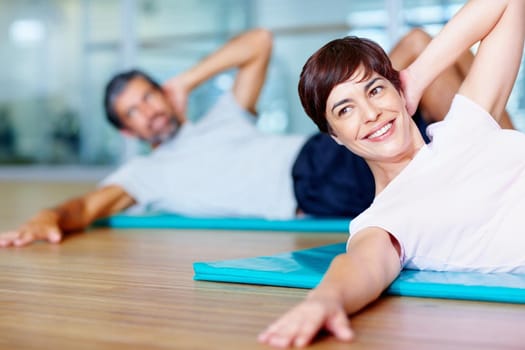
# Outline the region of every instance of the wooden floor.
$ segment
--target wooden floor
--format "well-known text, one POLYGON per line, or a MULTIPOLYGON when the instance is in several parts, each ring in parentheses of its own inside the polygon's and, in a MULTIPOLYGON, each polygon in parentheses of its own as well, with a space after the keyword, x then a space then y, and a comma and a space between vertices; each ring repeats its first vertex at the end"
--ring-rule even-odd
MULTIPOLYGON (((344 241, 346 234, 334 234, 177 230, 123 230, 93 229, 86 233, 72 236, 60 245, 36 244, 25 248, 0 250, 0 349, 267 349, 256 342, 256 336, 269 322, 303 298, 306 290, 193 281, 192 261, 238 258, 264 255, 344 241)), ((350 346, 325 337, 314 343, 312 349, 525 349, 525 305, 471 302, 395 297, 385 297, 351 319, 359 338, 350 346)), ((0 230, 11 228, 40 208, 91 188, 92 184, 58 184, 0 183, 0 230)))

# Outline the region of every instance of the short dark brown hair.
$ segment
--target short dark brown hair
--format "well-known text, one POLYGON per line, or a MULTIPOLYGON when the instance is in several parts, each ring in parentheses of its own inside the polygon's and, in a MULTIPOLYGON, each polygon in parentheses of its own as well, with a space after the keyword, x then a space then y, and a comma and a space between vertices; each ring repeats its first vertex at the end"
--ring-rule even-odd
POLYGON ((298 90, 302 105, 306 113, 315 123, 321 132, 329 133, 330 129, 326 117, 326 104, 328 96, 335 86, 349 79, 361 65, 366 73, 364 79, 368 78, 375 72, 390 81, 398 91, 401 91, 401 84, 398 71, 394 69, 388 56, 378 44, 370 40, 353 36, 348 36, 331 41, 314 53, 306 62, 301 73, 298 90))

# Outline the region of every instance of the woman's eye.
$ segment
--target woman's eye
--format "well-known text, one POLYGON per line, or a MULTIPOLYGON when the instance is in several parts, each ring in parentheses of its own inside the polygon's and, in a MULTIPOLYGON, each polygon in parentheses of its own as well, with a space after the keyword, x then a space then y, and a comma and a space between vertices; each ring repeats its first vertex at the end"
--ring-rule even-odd
POLYGON ((383 90, 383 86, 377 86, 373 88, 370 91, 370 95, 373 96, 377 95, 379 93, 383 90))
POLYGON ((347 106, 342 108, 341 108, 338 113, 338 116, 343 116, 351 112, 351 107, 347 106))

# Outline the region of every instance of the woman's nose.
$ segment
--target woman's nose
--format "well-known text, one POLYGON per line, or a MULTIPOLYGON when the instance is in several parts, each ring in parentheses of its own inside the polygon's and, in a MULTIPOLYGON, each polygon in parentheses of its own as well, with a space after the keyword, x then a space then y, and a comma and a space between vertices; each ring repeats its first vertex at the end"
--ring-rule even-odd
POLYGON ((365 119, 369 121, 373 121, 377 120, 377 119, 381 113, 381 109, 375 104, 371 101, 367 101, 365 105, 364 113, 365 119))

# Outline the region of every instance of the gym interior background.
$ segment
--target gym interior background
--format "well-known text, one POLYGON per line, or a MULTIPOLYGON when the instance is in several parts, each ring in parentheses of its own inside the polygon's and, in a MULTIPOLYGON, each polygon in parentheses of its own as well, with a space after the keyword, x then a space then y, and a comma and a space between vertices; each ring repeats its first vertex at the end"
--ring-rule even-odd
MULTIPOLYGON (((132 67, 141 67, 161 81, 180 72, 219 46, 232 36, 248 28, 264 27, 273 31, 275 45, 268 78, 259 104, 260 116, 258 124, 261 129, 275 133, 312 133, 316 128, 303 112, 296 92, 299 73, 308 56, 329 40, 349 34, 367 36, 379 42, 387 50, 412 27, 422 27, 434 35, 464 2, 457 0, 285 0, 0 0, 0 125, 0 179, 13 180, 31 178, 57 180, 98 179, 123 161, 138 153, 147 152, 147 147, 139 142, 126 139, 106 123, 102 105, 102 96, 105 83, 115 72, 132 67)), ((229 87, 232 78, 226 73, 199 88, 190 101, 190 118, 209 106, 221 90, 229 87)), ((507 108, 517 128, 525 132, 525 74, 522 69, 507 108)))

